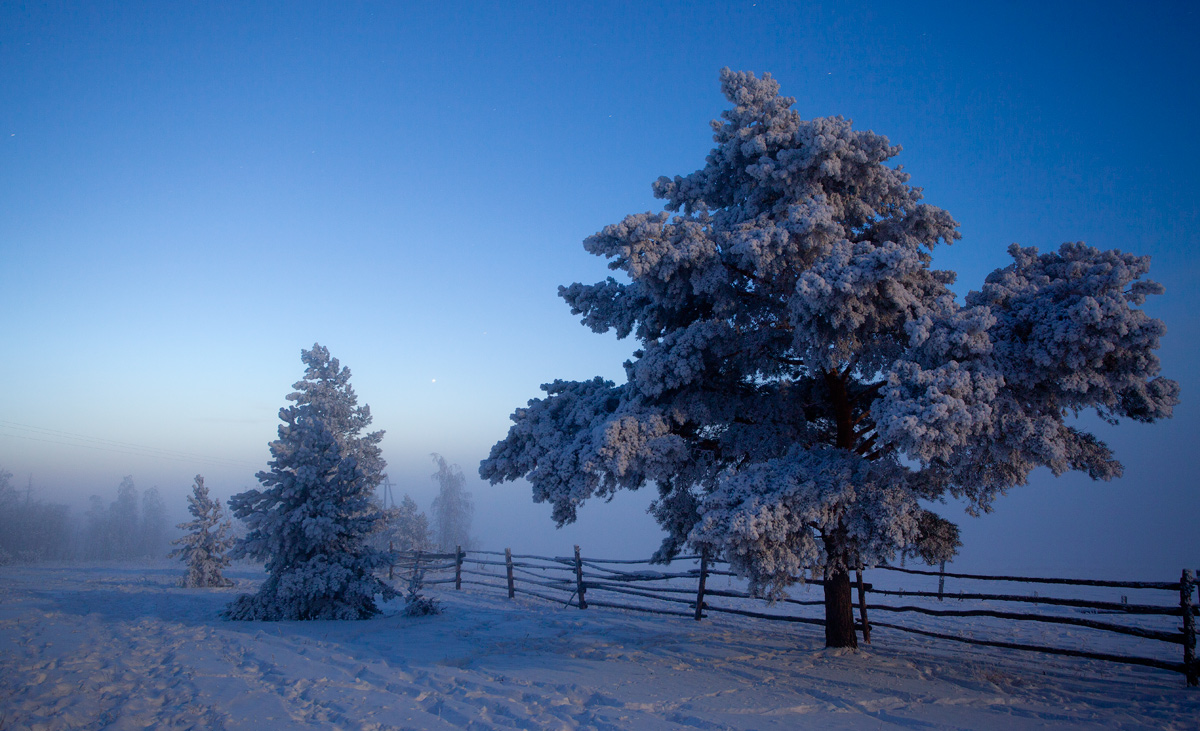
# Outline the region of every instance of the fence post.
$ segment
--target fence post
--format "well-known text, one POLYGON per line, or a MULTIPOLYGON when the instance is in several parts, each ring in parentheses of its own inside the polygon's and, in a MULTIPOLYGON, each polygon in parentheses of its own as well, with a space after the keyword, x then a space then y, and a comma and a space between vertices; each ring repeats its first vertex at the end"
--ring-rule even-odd
POLYGON ((582 564, 579 545, 574 545, 575 565, 575 570, 577 582, 577 592, 579 608, 582 610, 587 608, 585 596, 585 585, 583 581, 582 568, 582 564))
POLYGON ((704 598, 707 574, 708 552, 707 547, 703 547, 701 551, 699 580, 695 608, 695 620, 699 622, 702 618, 702 610, 704 606, 704 598))
POLYGON ((456 548, 455 577, 455 590, 461 590, 461 583, 462 567, 464 555, 460 544, 456 548))
POLYGON ((515 596, 515 592, 513 568, 511 548, 505 548, 505 556, 507 580, 508 598, 513 599, 515 596))
POLYGON ((1183 635, 1184 667, 1188 686, 1198 686, 1198 669, 1195 656, 1196 643, 1195 622, 1193 611, 1192 595, 1196 582, 1193 570, 1183 569, 1180 584, 1180 603, 1183 620, 1183 635))
POLYGON ((394 567, 395 563, 395 555, 393 545, 393 541, 389 540, 389 568, 388 579, 389 581, 393 580, 394 567))
POLYGON ((867 644, 871 644, 870 635, 870 626, 868 620, 863 578, 861 569, 856 569, 855 573, 858 593, 860 616, 862 627, 863 640, 867 644))
POLYGON ((944 592, 945 566, 945 561, 944 559, 940 562, 939 571, 938 594, 938 600, 943 601, 944 592))

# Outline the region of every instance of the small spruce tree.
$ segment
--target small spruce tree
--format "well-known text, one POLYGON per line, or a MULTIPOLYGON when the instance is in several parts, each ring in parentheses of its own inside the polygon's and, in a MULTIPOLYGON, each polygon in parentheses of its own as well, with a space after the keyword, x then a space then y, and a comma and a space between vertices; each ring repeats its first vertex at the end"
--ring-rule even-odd
MULTIPOLYGON (((383 463, 377 452, 365 454, 366 472, 355 454, 355 442, 338 438, 339 421, 329 415, 330 400, 296 398, 294 393, 288 398, 298 404, 281 409, 277 440, 270 444, 272 458, 269 470, 256 474, 264 489, 251 489, 230 498, 232 514, 246 522, 248 533, 233 547, 232 558, 247 556, 264 560, 269 575, 256 595, 242 595, 225 610, 224 617, 239 620, 365 619, 378 613, 374 595, 382 595, 385 600, 398 596, 395 590, 374 576, 374 569, 387 564, 387 554, 370 545, 369 538, 377 532, 383 514, 372 498, 383 463)), ((353 393, 344 379, 341 393, 353 403, 353 393)), ((359 428, 371 422, 364 407, 359 428)), ((311 351, 303 351, 307 362, 311 351)))
POLYGON ((187 564, 188 572, 180 584, 185 588, 223 587, 232 586, 233 582, 223 577, 222 572, 230 563, 226 553, 235 541, 228 535, 232 524, 224 517, 220 503, 210 498, 202 476, 196 475, 192 495, 188 495, 189 509, 194 520, 176 525, 180 529, 186 531, 186 535, 171 542, 180 547, 167 554, 169 558, 179 557, 187 564))

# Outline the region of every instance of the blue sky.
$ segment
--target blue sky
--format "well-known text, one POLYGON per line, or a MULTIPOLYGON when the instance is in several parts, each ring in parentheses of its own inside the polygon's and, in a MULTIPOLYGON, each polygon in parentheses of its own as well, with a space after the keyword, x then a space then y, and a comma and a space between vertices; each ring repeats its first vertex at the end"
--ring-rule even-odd
MULTIPOLYGON (((960 272, 960 295, 1005 261, 1010 242, 1049 248, 1071 239, 1153 256, 1152 274, 1168 291, 1147 305, 1170 329, 1161 353, 1166 374, 1182 382, 1184 401, 1171 423, 1101 430, 1126 463, 1126 478, 1107 484, 1040 474, 981 520, 964 518, 963 564, 1167 575, 1200 563, 1196 385, 1198 203, 1197 11, 1191 4, 999 4, 738 2, 661 4, 485 3, 125 3, 0 5, 0 308, 0 382, 0 464, 56 501, 111 494, 125 473, 178 503, 197 471, 220 496, 248 487, 265 464, 279 406, 302 370, 298 351, 319 341, 352 369, 359 397, 373 408, 395 485, 429 506, 433 450, 460 464, 473 482, 477 463, 506 431, 509 414, 553 378, 624 377, 620 364, 634 347, 580 327, 556 295, 557 285, 603 278, 604 262, 583 252, 582 239, 629 213, 657 209, 650 181, 699 168, 712 143, 708 123, 725 107, 716 79, 721 66, 774 74, 804 117, 841 114, 905 147, 898 159, 928 198, 960 221, 963 241, 937 254, 936 265, 960 272)), ((555 533, 545 506, 532 506, 522 485, 475 486, 481 541, 538 551, 583 544, 646 553, 658 540, 640 494, 585 507, 580 526, 555 533)))

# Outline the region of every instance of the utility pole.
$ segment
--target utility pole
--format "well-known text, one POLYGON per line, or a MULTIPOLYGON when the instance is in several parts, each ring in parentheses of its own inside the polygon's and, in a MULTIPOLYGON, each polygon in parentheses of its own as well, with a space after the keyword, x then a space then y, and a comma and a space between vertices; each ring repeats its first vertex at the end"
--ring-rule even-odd
POLYGON ((384 491, 383 498, 384 508, 390 508, 395 507, 394 494, 393 496, 392 487, 390 481, 390 477, 385 476, 383 485, 384 491))

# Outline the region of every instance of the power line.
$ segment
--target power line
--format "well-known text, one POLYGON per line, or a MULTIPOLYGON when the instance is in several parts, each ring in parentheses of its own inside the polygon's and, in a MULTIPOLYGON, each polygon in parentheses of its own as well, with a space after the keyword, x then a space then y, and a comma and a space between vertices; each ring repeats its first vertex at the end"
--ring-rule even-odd
POLYGON ((0 419, 0 429, 26 433, 8 433, 0 430, 0 436, 10 437, 121 454, 184 462, 201 462, 219 466, 257 469, 263 465, 221 457, 215 457, 159 448, 78 434, 28 425, 0 419))

